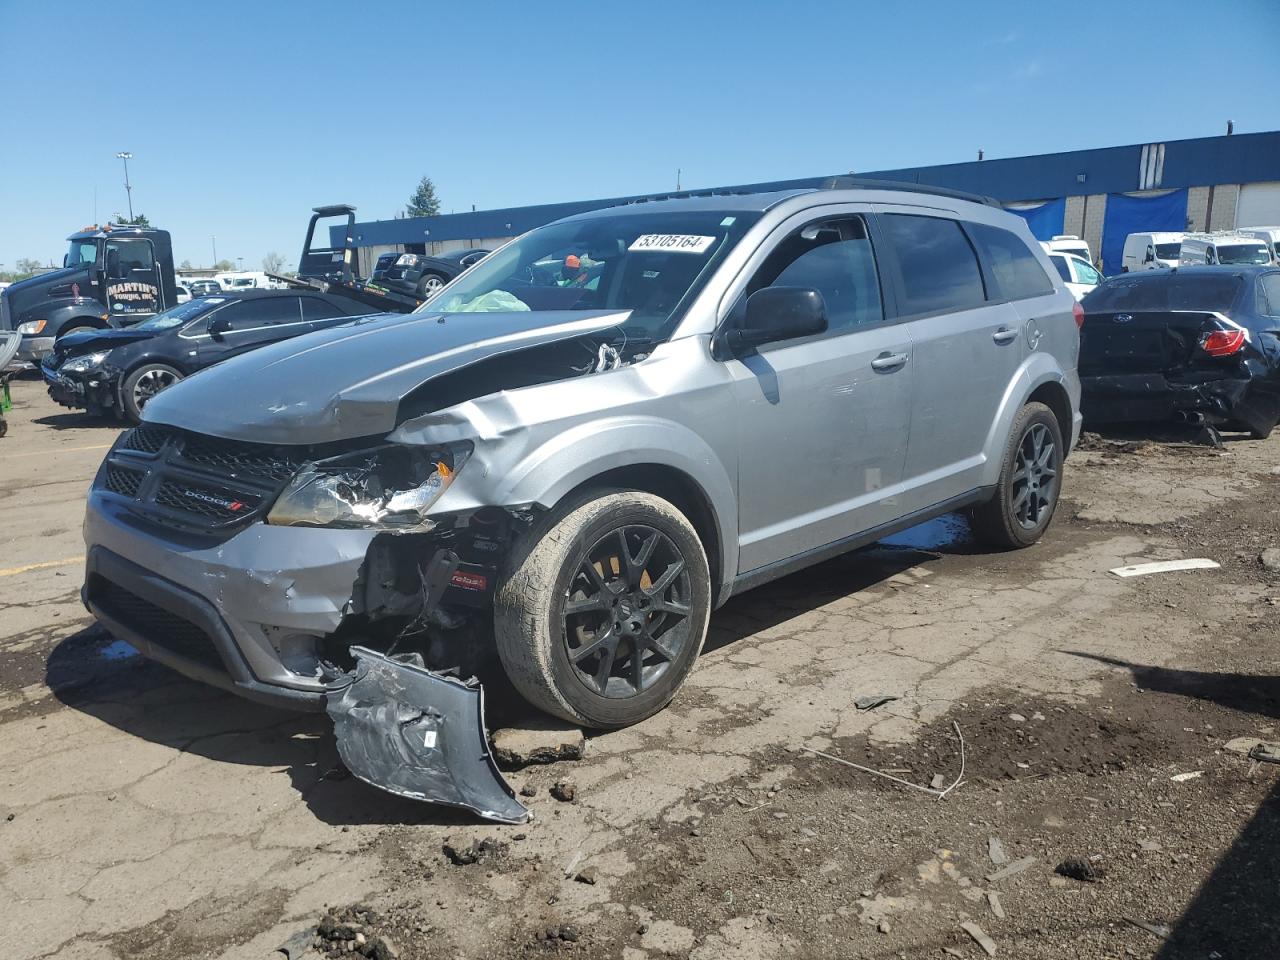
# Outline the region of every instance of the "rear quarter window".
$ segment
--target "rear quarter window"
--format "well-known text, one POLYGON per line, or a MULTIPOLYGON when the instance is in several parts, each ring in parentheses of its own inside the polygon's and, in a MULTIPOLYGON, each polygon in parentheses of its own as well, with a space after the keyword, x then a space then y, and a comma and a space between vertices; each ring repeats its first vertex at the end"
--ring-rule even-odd
POLYGON ((880 219, 885 234, 896 255, 903 291, 902 314, 909 316, 963 310, 981 306, 987 299, 976 254, 959 223, 952 219, 904 214, 883 214, 880 219))
MULTIPOLYGON (((998 295, 1010 301, 1051 294, 1054 289, 1052 282, 1034 254, 1018 236, 1010 231, 984 224, 968 223, 967 227, 990 270, 998 290, 998 295)), ((1066 261, 1065 257, 1057 257, 1056 261, 1066 261)), ((1069 265, 1063 262, 1059 270, 1069 265)))

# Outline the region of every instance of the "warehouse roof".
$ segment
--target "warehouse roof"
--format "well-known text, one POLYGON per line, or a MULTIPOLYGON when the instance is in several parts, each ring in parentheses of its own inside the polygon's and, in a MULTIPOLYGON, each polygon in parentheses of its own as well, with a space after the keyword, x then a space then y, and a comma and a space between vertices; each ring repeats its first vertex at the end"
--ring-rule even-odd
MULTIPOLYGON (((993 197, 1006 202, 1218 184, 1230 184, 1280 180, 1280 131, 1276 131, 1074 151, 1070 152, 858 173, 859 177, 939 186, 993 197)), ((678 194, 638 195, 404 219, 358 222, 355 229, 356 246, 388 245, 508 237, 568 216, 650 197, 699 195, 710 191, 688 191, 678 194)), ((799 179, 717 187, 716 192, 761 193, 819 188, 830 174, 799 179)))

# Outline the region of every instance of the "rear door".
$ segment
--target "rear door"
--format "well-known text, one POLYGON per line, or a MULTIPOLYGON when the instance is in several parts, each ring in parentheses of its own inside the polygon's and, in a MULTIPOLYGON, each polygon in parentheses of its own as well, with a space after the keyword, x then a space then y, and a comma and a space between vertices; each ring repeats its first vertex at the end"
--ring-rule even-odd
POLYGON ((905 512, 912 513, 970 492, 980 485, 986 442, 1006 388, 1024 358, 1026 346, 1017 309, 989 288, 972 240, 958 219, 943 212, 922 212, 920 208, 884 206, 878 219, 893 254, 893 273, 899 307, 908 318, 914 365, 911 430, 904 475, 908 489, 905 512))
POLYGON ((333 303, 320 297, 303 295, 300 299, 302 316, 304 323, 299 332, 309 332, 330 327, 351 319, 349 315, 333 303))
POLYGON ((900 515, 899 493, 911 414, 911 343, 907 329, 886 306, 875 253, 864 206, 843 205, 834 213, 804 212, 780 226, 749 264, 730 316, 743 309, 750 294, 769 285, 818 289, 826 305, 829 329, 821 335, 763 345, 755 352, 725 361, 738 405, 741 467, 739 477, 740 572, 761 569, 888 522, 900 515))

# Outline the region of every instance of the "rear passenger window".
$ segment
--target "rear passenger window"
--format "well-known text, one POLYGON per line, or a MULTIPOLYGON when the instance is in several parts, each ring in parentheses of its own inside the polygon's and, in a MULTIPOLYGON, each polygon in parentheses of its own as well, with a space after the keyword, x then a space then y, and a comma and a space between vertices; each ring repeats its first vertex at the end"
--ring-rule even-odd
MULTIPOLYGON (((1052 293, 1054 289, 1051 280, 1024 241, 1012 232, 985 224, 967 223, 968 229, 988 265, 998 289, 995 293, 1006 300, 1018 300, 1052 293)), ((1061 257, 1062 265, 1070 267, 1066 257, 1061 257)))
POLYGON ((978 261, 973 249, 958 222, 950 219, 911 215, 887 214, 880 217, 884 230, 896 253, 904 289, 903 314, 907 316, 968 309, 983 305, 986 298, 978 261))
POLYGON ((884 317, 874 256, 865 223, 861 218, 852 217, 819 222, 801 228, 779 244, 753 277, 746 291, 747 295, 765 287, 776 286, 811 288, 821 293, 826 305, 829 330, 846 330, 852 327, 880 322, 884 317))
POLYGON ((1269 317, 1280 317, 1280 273, 1267 274, 1260 278, 1258 299, 1260 312, 1269 317))

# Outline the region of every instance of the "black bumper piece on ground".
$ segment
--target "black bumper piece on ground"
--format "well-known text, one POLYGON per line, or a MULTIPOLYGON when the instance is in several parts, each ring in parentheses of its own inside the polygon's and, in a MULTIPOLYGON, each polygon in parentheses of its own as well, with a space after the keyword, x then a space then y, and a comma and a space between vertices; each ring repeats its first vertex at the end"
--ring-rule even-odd
POLYGON ((524 823, 531 817, 498 770, 486 737, 483 690, 478 683, 466 683, 428 670, 419 664, 391 658, 366 648, 351 647, 356 666, 348 683, 327 693, 327 710, 333 722, 340 756, 347 769, 363 781, 402 797, 463 808, 489 820, 502 823, 524 823))

